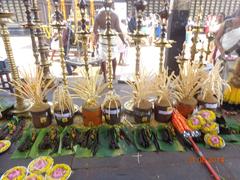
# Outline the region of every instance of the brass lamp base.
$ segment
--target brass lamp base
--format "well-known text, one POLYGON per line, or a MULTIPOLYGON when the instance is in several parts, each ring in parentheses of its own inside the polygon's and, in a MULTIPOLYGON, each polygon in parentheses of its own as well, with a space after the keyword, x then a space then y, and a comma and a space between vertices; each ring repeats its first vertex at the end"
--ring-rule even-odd
POLYGON ((23 114, 27 112, 31 109, 32 105, 32 103, 28 100, 24 100, 22 105, 23 106, 19 107, 15 104, 14 109, 11 111, 12 113, 17 115, 18 114, 23 114))

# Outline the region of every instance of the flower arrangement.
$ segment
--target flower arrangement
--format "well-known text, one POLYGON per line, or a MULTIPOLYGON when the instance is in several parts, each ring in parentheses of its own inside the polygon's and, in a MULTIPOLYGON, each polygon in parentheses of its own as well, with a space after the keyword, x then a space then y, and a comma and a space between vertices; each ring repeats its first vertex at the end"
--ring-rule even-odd
POLYGON ((47 170, 51 168, 54 162, 54 160, 49 156, 43 156, 39 157, 30 162, 29 167, 28 165, 28 169, 31 173, 40 174, 45 173, 47 170))
POLYGON ((2 175, 1 180, 7 180, 12 179, 21 180, 25 178, 23 177, 25 177, 27 173, 27 169, 23 166, 18 166, 14 167, 8 170, 2 175))
POLYGON ((46 174, 46 179, 49 180, 56 180, 54 179, 62 180, 66 180, 70 177, 71 173, 71 169, 70 166, 69 166, 66 164, 58 164, 54 165, 50 170, 49 168, 46 174))

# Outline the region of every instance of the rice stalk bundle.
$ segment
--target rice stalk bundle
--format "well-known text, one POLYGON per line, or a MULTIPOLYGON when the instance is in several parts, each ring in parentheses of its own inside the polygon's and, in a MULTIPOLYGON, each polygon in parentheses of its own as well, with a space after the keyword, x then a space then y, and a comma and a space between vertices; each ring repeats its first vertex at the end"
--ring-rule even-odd
POLYGON ((74 98, 78 98, 82 99, 85 103, 85 107, 96 107, 94 106, 98 105, 98 101, 101 96, 101 95, 107 87, 108 84, 103 82, 101 78, 100 79, 99 70, 95 72, 91 68, 88 73, 84 69, 81 73, 83 77, 79 80, 75 82, 72 83, 72 87, 71 88, 74 92, 75 93, 72 97, 74 98))
POLYGON ((177 94, 178 94, 178 97, 181 97, 180 101, 184 100, 188 99, 186 100, 192 99, 195 95, 199 93, 202 86, 202 83, 205 77, 206 77, 206 73, 203 68, 204 67, 199 66, 199 64, 194 62, 187 61, 182 67, 180 65, 179 68, 179 75, 176 79, 175 89, 177 94))
POLYGON ((44 79, 44 74, 42 68, 38 68, 36 69, 32 68, 32 69, 20 71, 20 75, 22 78, 23 79, 18 81, 14 80, 13 79, 13 83, 15 88, 20 94, 16 94, 14 93, 13 95, 17 96, 23 99, 28 99, 33 103, 33 107, 38 108, 42 107, 45 103, 43 102, 48 92, 55 88, 55 87, 51 85, 53 84, 55 80, 54 78, 46 82, 44 79))
POLYGON ((200 93, 202 96, 202 98, 207 100, 208 97, 213 95, 214 96, 216 97, 218 103, 221 104, 223 101, 223 97, 224 97, 223 93, 224 89, 223 89, 225 85, 227 88, 231 88, 230 87, 226 81, 220 76, 220 74, 223 69, 222 62, 218 61, 209 73, 207 77, 203 82, 201 87, 201 91, 200 93))
POLYGON ((53 104, 54 110, 62 112, 60 113, 62 114, 66 111, 67 111, 72 114, 74 111, 74 107, 73 103, 72 98, 68 90, 64 85, 61 85, 57 87, 53 94, 53 104))

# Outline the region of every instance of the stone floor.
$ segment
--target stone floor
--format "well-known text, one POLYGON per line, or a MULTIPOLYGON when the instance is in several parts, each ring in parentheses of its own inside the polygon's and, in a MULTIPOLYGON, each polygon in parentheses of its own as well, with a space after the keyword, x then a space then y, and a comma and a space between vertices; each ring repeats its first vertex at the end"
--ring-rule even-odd
MULTIPOLYGON (((90 180, 100 180, 125 179, 130 180, 141 179, 145 180, 158 179, 167 179, 171 180, 180 179, 188 180, 197 179, 202 180, 213 179, 203 164, 199 160, 194 152, 188 151, 183 153, 177 152, 161 152, 157 153, 153 152, 149 153, 139 153, 139 160, 137 157, 138 154, 127 155, 111 158, 82 158, 78 159, 72 156, 67 156, 54 158, 56 163, 66 163, 70 165, 73 171, 70 179, 75 180, 83 179, 90 180)), ((240 153, 240 146, 234 145, 227 145, 224 149, 220 150, 202 149, 203 152, 208 159, 212 161, 211 164, 218 174, 225 179, 240 179, 239 163, 240 153)), ((30 40, 28 37, 13 37, 11 40, 17 65, 24 68, 34 63, 33 58, 31 55, 30 40)), ((27 166, 31 159, 19 160, 10 160, 10 156, 13 152, 15 148, 13 147, 9 150, 0 156, 0 175, 10 168, 17 165, 22 165, 27 166)), ((144 48, 143 53, 143 62, 144 66, 157 72, 158 66, 158 51, 151 47, 149 48, 144 48), (152 52, 151 56, 148 54, 152 52)), ((119 67, 118 71, 118 75, 123 74, 128 74, 134 72, 134 51, 130 51, 127 63, 130 65, 126 67, 119 67)), ((61 74, 59 62, 54 61, 52 68, 54 75, 59 77, 61 74)), ((119 94, 123 94, 122 90, 128 90, 128 87, 124 84, 118 84, 115 81, 114 87, 119 94)), ((1 56, 4 56, 4 51, 2 43, 0 41, 0 52, 1 56)), ((75 80, 76 77, 69 77, 69 81, 75 80)), ((81 101, 75 102, 80 105, 81 101)))

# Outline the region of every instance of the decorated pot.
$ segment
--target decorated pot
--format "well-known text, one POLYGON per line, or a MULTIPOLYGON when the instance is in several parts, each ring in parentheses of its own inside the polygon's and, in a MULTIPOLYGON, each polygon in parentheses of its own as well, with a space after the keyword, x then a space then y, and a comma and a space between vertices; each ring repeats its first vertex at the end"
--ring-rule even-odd
POLYGON ((202 109, 208 109, 213 111, 217 111, 216 110, 218 106, 217 98, 213 95, 209 95, 204 98, 203 100, 203 98, 200 94, 197 99, 198 99, 198 104, 201 110, 202 109))
POLYGON ((62 114, 61 111, 59 111, 55 110, 54 113, 54 117, 56 120, 58 125, 63 127, 68 126, 72 124, 73 124, 73 117, 74 117, 73 113, 70 113, 69 110, 65 110, 62 114))
POLYGON ((84 126, 94 126, 101 125, 102 123, 102 112, 101 107, 100 105, 96 105, 94 106, 83 106, 82 109, 82 114, 84 126))
POLYGON ((133 109, 134 119, 136 123, 143 123, 150 122, 150 120, 152 112, 152 105, 149 101, 145 100, 141 100, 140 103, 136 104, 134 104, 133 109))
POLYGON ((115 103, 111 101, 111 104, 110 102, 106 102, 104 106, 103 107, 103 113, 106 123, 111 124, 109 125, 119 124, 121 119, 121 105, 119 101, 115 101, 118 103, 116 105, 115 103))
POLYGON ((46 103, 45 103, 40 106, 33 106, 30 110, 32 117, 33 124, 35 128, 44 128, 49 126, 52 122, 52 116, 51 112, 50 105, 46 103))
POLYGON ((186 98, 184 99, 180 102, 178 103, 176 107, 177 109, 183 116, 187 118, 188 116, 192 114, 197 105, 197 100, 194 98, 186 98))
POLYGON ((172 114, 173 110, 173 108, 169 105, 171 104, 163 100, 159 102, 156 101, 154 104, 154 114, 155 120, 162 123, 166 123, 170 121, 171 119, 172 114))

